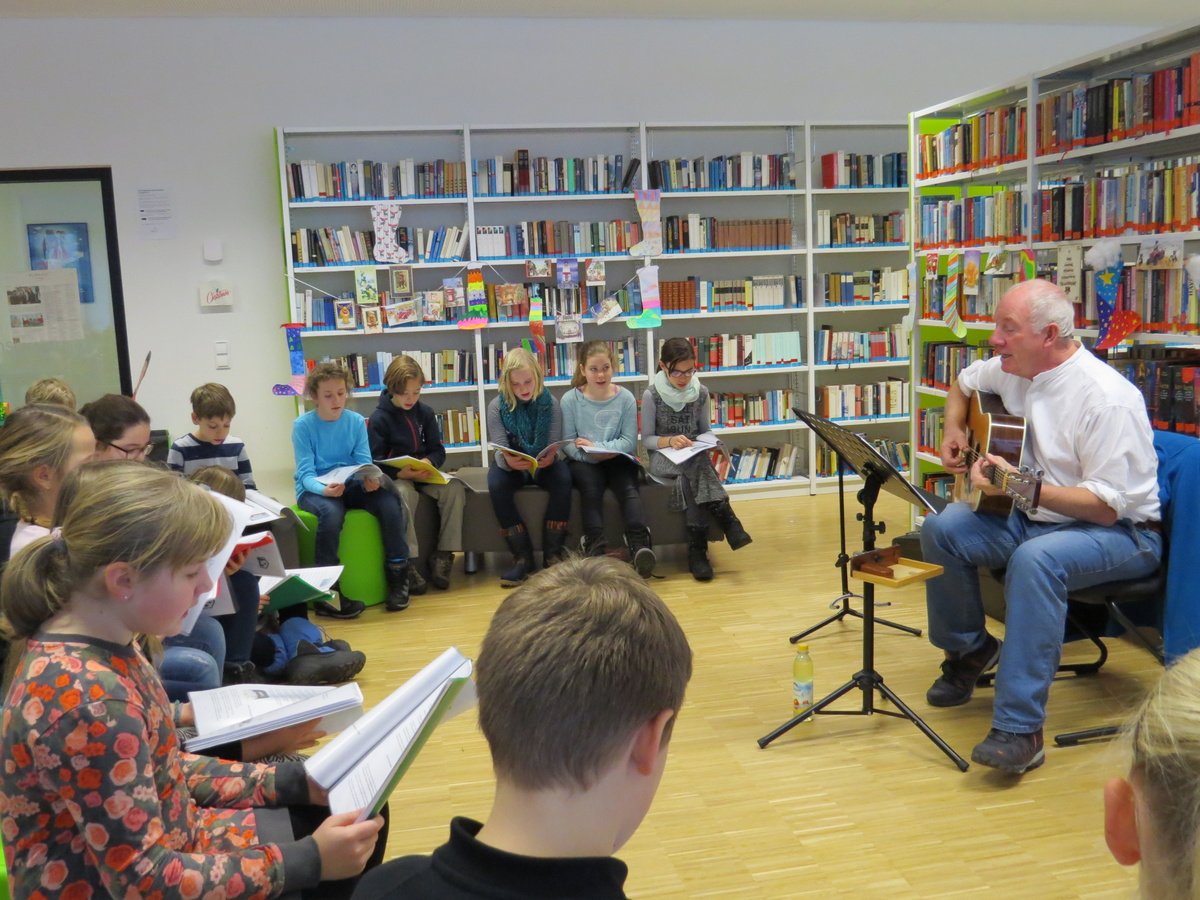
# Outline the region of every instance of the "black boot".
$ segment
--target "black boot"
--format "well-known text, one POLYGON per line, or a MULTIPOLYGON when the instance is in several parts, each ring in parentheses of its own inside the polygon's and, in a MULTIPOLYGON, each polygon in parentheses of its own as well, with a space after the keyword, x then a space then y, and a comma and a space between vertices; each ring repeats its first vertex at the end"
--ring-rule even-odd
POLYGON ((581 554, 586 557, 601 557, 606 555, 608 550, 606 540, 602 530, 593 534, 589 533, 585 533, 581 540, 581 554))
POLYGON ((729 501, 726 499, 703 504, 714 518, 723 532, 731 549, 736 550, 747 545, 752 542, 752 538, 745 530, 733 510, 729 501))
POLYGON ((706 526, 693 527, 689 525, 688 530, 689 539, 687 552, 689 571, 696 580, 705 582, 713 579, 714 573, 707 555, 708 531, 706 526))
POLYGON ((409 606, 410 587, 409 562, 394 563, 389 561, 386 565, 387 594, 385 603, 386 611, 402 611, 409 606))
POLYGON ((543 527, 543 538, 542 543, 543 563, 544 567, 548 568, 566 558, 565 545, 569 523, 565 521, 551 520, 545 520, 543 527))
POLYGON ((651 535, 649 529, 644 526, 640 528, 628 528, 625 533, 625 540, 629 551, 631 564, 641 577, 648 578, 652 575, 656 562, 656 557, 652 548, 651 535))
POLYGON ((409 591, 410 596, 419 596, 425 594, 428 590, 428 583, 419 571, 415 561, 408 565, 409 591))
POLYGON ((527 530, 523 524, 519 524, 509 529, 500 529, 513 556, 513 566, 500 575, 502 587, 515 587, 525 580, 528 575, 534 570, 533 549, 527 530))

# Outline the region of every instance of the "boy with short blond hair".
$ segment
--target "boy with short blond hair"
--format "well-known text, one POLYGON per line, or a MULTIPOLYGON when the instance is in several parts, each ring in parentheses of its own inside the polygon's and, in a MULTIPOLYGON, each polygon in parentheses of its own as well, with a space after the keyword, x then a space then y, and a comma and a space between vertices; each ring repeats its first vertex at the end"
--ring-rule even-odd
POLYGON ((236 412, 236 404, 228 388, 219 383, 206 383, 193 390, 190 398, 194 431, 179 438, 171 444, 167 459, 167 467, 186 476, 206 467, 216 465, 232 470, 248 488, 255 488, 252 470, 243 440, 230 436, 231 421, 236 412))
MULTIPOLYGON (((411 357, 402 354, 391 361, 384 376, 384 388, 368 425, 372 457, 378 460, 406 456, 423 459, 439 469, 444 465, 446 453, 435 411, 419 399, 425 379, 421 366, 411 357)), ((437 504, 440 521, 437 548, 429 557, 429 580, 440 590, 448 589, 455 551, 461 551, 466 488, 462 482, 452 478, 447 484, 429 483, 425 471, 412 467, 397 469, 388 467, 407 509, 409 528, 406 538, 413 560, 419 556, 414 521, 420 493, 428 494, 437 504)), ((417 574, 416 566, 410 565, 410 580, 413 593, 422 593, 426 587, 417 574)))
POLYGON ((480 725, 490 747, 497 784, 492 810, 486 825, 458 816, 451 823, 450 840, 428 857, 411 855, 384 865, 360 881, 355 898, 437 898, 441 900, 487 896, 534 898, 623 898, 627 866, 610 856, 630 838, 648 810, 663 773, 669 740, 692 670, 692 655, 683 631, 666 605, 632 569, 610 558, 569 559, 528 579, 502 601, 485 636, 476 667, 480 725))
POLYGON ((49 404, 63 406, 72 411, 76 411, 77 405, 77 398, 71 387, 63 379, 56 377, 46 377, 33 382, 26 390, 24 401, 26 406, 34 404, 49 404))
MULTIPOLYGON (((385 602, 388 612, 406 609, 409 602, 409 550, 404 536, 407 528, 404 506, 397 495, 377 478, 355 476, 345 483, 327 484, 318 479, 332 470, 349 465, 364 466, 372 463, 364 416, 346 408, 352 385, 348 371, 331 363, 318 363, 306 378, 306 396, 316 406, 294 420, 292 436, 296 465, 295 482, 298 506, 317 517, 315 560, 317 566, 339 565, 338 548, 341 531, 347 509, 365 509, 379 520, 384 545, 387 592, 385 602)), ((353 617, 362 612, 362 603, 342 598, 343 617, 353 617)))

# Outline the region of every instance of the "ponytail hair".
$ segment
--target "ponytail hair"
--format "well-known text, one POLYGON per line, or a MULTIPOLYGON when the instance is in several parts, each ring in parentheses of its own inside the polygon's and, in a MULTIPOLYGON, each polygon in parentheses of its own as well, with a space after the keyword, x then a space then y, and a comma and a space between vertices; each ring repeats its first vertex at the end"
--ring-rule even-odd
POLYGON ((600 340, 592 340, 581 346, 578 355, 576 369, 570 385, 574 388, 580 387, 587 383, 586 370, 587 362, 591 357, 601 355, 607 356, 615 374, 616 365, 612 349, 606 341, 600 340))
POLYGON ((28 639, 67 604, 75 592, 85 589, 108 564, 126 562, 137 572, 147 572, 163 566, 173 570, 207 559, 218 551, 229 534, 230 516, 210 493, 172 473, 129 460, 111 460, 86 463, 68 477, 60 492, 54 517, 56 527, 51 535, 37 539, 17 553, 8 563, 0 580, 0 602, 7 637, 28 639))
POLYGON ((45 465, 59 473, 71 456, 76 428, 88 425, 87 419, 75 412, 58 404, 31 404, 15 411, 0 429, 0 497, 19 516, 30 519, 38 490, 32 479, 34 469, 45 465))

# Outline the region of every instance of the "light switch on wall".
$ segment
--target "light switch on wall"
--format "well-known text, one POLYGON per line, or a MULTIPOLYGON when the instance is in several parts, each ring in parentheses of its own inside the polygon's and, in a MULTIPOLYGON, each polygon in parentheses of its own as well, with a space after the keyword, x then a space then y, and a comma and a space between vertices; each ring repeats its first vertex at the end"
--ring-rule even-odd
POLYGON ((228 341, 216 341, 214 346, 215 352, 215 365, 218 370, 226 370, 231 368, 230 359, 230 345, 228 341))

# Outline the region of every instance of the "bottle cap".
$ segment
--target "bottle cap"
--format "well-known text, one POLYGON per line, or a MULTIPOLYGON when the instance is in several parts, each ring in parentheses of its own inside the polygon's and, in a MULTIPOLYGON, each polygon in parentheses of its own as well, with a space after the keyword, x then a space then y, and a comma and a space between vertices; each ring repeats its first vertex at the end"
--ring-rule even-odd
POLYGON ((795 645, 798 653, 800 652, 808 652, 808 645, 804 643, 795 645))

